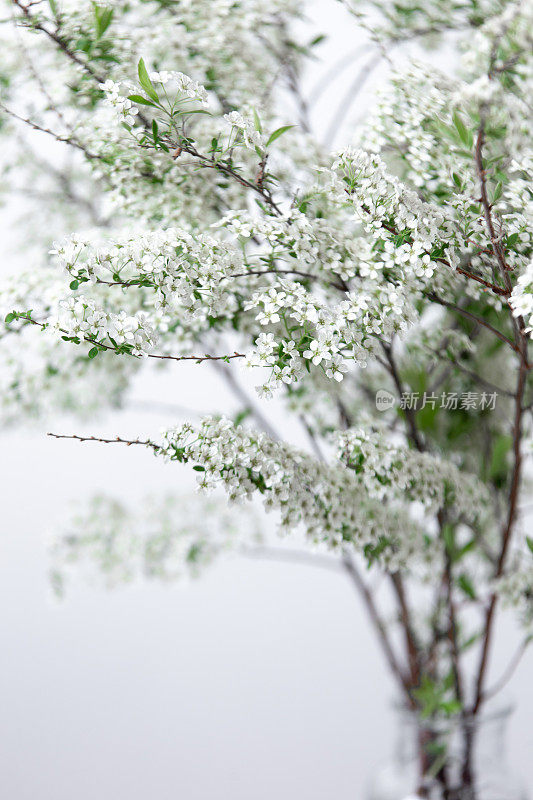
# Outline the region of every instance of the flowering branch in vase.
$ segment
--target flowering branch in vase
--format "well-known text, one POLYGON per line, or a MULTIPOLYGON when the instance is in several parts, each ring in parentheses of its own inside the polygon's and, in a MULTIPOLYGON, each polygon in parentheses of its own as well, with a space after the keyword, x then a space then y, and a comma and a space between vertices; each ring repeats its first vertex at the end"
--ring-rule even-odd
MULTIPOLYGON (((86 412, 121 403, 128 386, 149 357, 178 370, 180 361, 205 363, 223 376, 242 409, 236 417, 212 416, 174 426, 154 439, 54 433, 53 438, 140 446, 197 474, 200 491, 223 490, 241 516, 255 496, 276 513, 282 533, 305 537, 309 558, 326 559, 347 574, 358 592, 404 703, 421 719, 455 719, 464 739, 461 786, 476 798, 473 721, 506 677, 488 689, 488 670, 499 604, 515 607, 529 643, 533 618, 533 542, 522 523, 518 505, 530 486, 525 463, 531 450, 532 392, 530 343, 533 326, 532 155, 530 142, 531 10, 525 3, 450 3, 438 0, 420 5, 416 14, 401 14, 401 4, 366 0, 344 1, 354 25, 370 26, 376 62, 389 63, 389 76, 369 114, 338 153, 329 153, 312 130, 314 110, 300 87, 305 61, 321 43, 320 35, 303 44, 293 31, 305 5, 297 0, 250 1, 230 7, 224 0, 104 4, 12 1, 13 22, 21 44, 8 49, 1 132, 19 148, 12 173, 29 185, 27 218, 35 221, 45 263, 3 279, 0 296, 3 313, 1 368, 6 388, 0 409, 6 421, 43 414, 48 407, 86 412), (392 57, 414 39, 444 39, 453 30, 464 49, 451 75, 417 62, 396 69, 392 57), (279 437, 269 417, 269 400, 276 394, 307 435, 307 450, 279 437), (30 137, 44 135, 70 152, 73 165, 49 168, 30 137), (300 127, 279 114, 281 88, 288 89, 300 127), (65 197, 65 208, 31 208, 43 191, 65 197), (257 383, 258 401, 250 401, 235 373, 240 368, 257 383), (379 593, 371 582, 373 574, 383 577, 379 593), (479 651, 473 669, 467 651, 479 651)), ((178 558, 193 571, 228 548, 256 547, 216 506, 220 523, 180 526, 166 500, 157 539, 112 500, 99 498, 57 545, 56 554, 70 563, 87 554, 111 578, 179 575, 178 558), (128 536, 135 565, 124 565, 118 554, 128 536), (97 547, 99 526, 107 538, 105 558, 97 547)), ((421 727, 419 797, 460 797, 450 765, 421 727)), ((345 78, 358 89, 361 75, 345 78)))

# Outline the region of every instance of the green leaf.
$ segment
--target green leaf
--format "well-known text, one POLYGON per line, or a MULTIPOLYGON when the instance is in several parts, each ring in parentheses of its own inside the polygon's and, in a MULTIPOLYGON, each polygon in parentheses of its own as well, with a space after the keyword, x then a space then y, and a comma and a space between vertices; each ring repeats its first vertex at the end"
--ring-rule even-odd
POLYGON ((180 112, 183 116, 200 115, 204 115, 213 116, 213 113, 206 109, 185 109, 180 112))
POLYGON ((79 282, 76 280, 72 280, 70 284, 69 283, 69 288, 74 291, 78 289, 79 287, 79 282))
POLYGON ((449 556, 453 560, 455 553, 456 548, 455 543, 455 533, 453 525, 446 523, 442 529, 442 533, 446 550, 449 556))
POLYGON ((56 16, 57 14, 57 5, 56 0, 49 0, 49 4, 53 14, 56 16))
POLYGON ((255 129, 260 133, 262 133, 262 127, 260 119, 257 112, 255 108, 253 110, 255 129))
POLYGON ((512 445, 512 437, 507 434, 501 434, 495 439, 492 452, 492 456, 488 475, 489 479, 495 482, 500 482, 505 479, 508 471, 507 457, 512 445))
POLYGON ((457 580, 457 584, 461 589, 470 599, 475 600, 476 598, 476 593, 474 587, 469 578, 465 574, 461 574, 457 580))
POLYGON ((152 130, 154 142, 154 144, 157 144, 158 140, 158 126, 156 120, 154 120, 156 119, 152 120, 152 130))
POLYGON ((155 103, 140 95, 135 94, 128 96, 128 99, 133 102, 139 104, 155 107, 155 103))
POLYGON ((15 320, 17 318, 17 314, 15 312, 11 312, 7 314, 5 318, 5 323, 8 324, 15 320))
POLYGON ((532 537, 526 536, 526 542, 529 549, 533 554, 533 539, 532 537))
POLYGON ((493 195, 492 199, 492 203, 495 203, 502 196, 503 190, 503 185, 501 181, 499 181, 496 186, 493 195))
POLYGON ((457 112, 453 112, 453 122, 461 140, 464 145, 468 147, 470 140, 469 132, 457 112))
POLYGON ((201 465, 196 465, 192 467, 192 469, 198 472, 203 472, 205 471, 205 467, 201 465))
POLYGON ((251 415, 251 409, 247 407, 236 414, 234 418, 234 425, 237 426, 241 424, 245 419, 251 415))
POLYGON ((142 87, 145 91, 148 96, 157 103, 160 102, 156 91, 149 77, 146 67, 142 58, 141 58, 138 64, 138 74, 140 83, 142 87))
POLYGON ((286 132, 288 130, 295 127, 294 125, 287 125, 281 127, 277 129, 272 133, 267 141, 266 146, 267 147, 286 132))
POLYGON ((440 710, 446 714, 452 716, 458 713, 462 710, 462 706, 459 700, 454 699, 452 700, 442 701, 440 705, 440 710))
POLYGON ((101 8, 95 4, 94 9, 96 21, 96 26, 97 38, 101 38, 104 34, 111 23, 114 13, 112 8, 101 8))
POLYGON ((99 348, 95 346, 96 347, 91 348, 88 353, 88 357, 89 359, 93 359, 97 356, 99 352, 99 348))

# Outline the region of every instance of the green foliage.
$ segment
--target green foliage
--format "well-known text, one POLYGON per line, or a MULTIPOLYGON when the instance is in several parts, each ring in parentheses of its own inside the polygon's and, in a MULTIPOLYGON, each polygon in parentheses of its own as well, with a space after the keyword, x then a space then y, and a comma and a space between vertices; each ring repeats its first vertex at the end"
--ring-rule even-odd
POLYGON ((159 98, 154 86, 150 79, 143 59, 141 58, 138 64, 138 75, 140 83, 142 87, 150 99, 154 101, 155 103, 159 103, 159 98))
POLYGON ((114 13, 113 8, 102 7, 94 3, 93 7, 95 16, 96 30, 97 38, 100 39, 106 32, 112 22, 114 13))
POLYGON ((274 131, 269 137, 266 143, 267 148, 287 131, 296 126, 293 125, 287 125, 279 128, 274 131))
POLYGON ((449 673, 447 677, 441 682, 436 681, 426 674, 422 678, 419 687, 413 690, 413 695, 419 704, 421 716, 425 719, 436 716, 442 716, 451 717, 459 713, 462 707, 459 701, 452 695, 454 683, 453 674, 449 673))

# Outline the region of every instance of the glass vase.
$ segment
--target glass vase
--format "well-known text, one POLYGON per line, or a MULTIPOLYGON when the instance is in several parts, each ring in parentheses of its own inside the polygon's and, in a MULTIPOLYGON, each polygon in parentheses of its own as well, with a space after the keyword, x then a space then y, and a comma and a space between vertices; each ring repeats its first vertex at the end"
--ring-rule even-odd
POLYGON ((472 800, 529 800, 522 783, 509 770, 506 762, 505 745, 506 730, 511 708, 484 713, 475 717, 459 716, 449 719, 425 720, 405 709, 398 709, 399 722, 394 754, 390 762, 377 771, 367 794, 368 800, 472 800))

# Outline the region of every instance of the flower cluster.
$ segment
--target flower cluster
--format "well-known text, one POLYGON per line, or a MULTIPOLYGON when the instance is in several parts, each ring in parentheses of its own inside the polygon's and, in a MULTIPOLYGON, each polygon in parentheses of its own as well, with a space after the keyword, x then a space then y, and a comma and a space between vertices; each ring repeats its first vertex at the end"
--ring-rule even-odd
POLYGON ((165 86, 172 84, 172 90, 179 95, 183 95, 185 99, 198 101, 202 106, 208 106, 208 95, 205 87, 184 73, 177 71, 169 71, 166 70, 158 72, 150 72, 149 77, 152 82, 165 86))
POLYGON ((384 431, 372 431, 360 429, 351 429, 336 436, 339 458, 360 477, 370 495, 379 499, 404 498, 421 504, 428 513, 434 514, 446 508, 448 514, 481 527, 488 525, 488 515, 489 499, 486 488, 475 476, 466 473, 453 464, 429 453, 415 451, 400 445, 395 445, 384 431))
POLYGON ((516 557, 510 564, 504 575, 495 582, 495 590, 502 599, 504 606, 516 608, 522 625, 533 633, 533 571, 532 554, 529 552, 520 557, 516 557))
POLYGON ((260 392, 265 396, 269 396, 284 383, 289 384, 298 381, 312 365, 320 367, 329 379, 341 382, 349 367, 349 362, 354 362, 362 367, 366 366, 368 357, 377 349, 377 337, 389 338, 394 334, 405 330, 414 317, 410 299, 393 285, 377 284, 365 292, 346 292, 345 299, 334 304, 325 302, 295 281, 279 280, 275 287, 254 292, 245 309, 259 309, 255 319, 263 327, 274 328, 275 332, 260 336, 256 341, 256 351, 251 354, 249 364, 271 367, 271 373, 260 392))
POLYGON ((142 311, 129 316, 124 310, 114 314, 101 308, 92 300, 81 295, 60 301, 58 310, 47 319, 47 330, 72 339, 77 343, 84 341, 96 346, 100 345, 106 349, 113 349, 117 352, 126 352, 132 355, 144 355, 151 351, 156 340, 155 333, 142 311))
POLYGON ((243 140, 246 147, 253 150, 256 148, 263 149, 266 141, 264 136, 256 127, 253 121, 244 117, 243 115, 236 111, 233 111, 228 114, 224 115, 224 119, 231 125, 232 130, 236 130, 243 140))
POLYGON ((129 95, 134 89, 134 85, 130 82, 124 82, 118 83, 110 79, 100 84, 100 88, 104 92, 105 96, 104 104, 113 110, 117 117, 119 122, 131 127, 137 122, 136 118, 139 112, 138 107, 130 100, 125 95, 126 91, 129 95))
POLYGON ((193 495, 170 495, 160 498, 145 498, 141 507, 134 512, 117 500, 107 495, 98 495, 92 498, 73 514, 60 534, 54 536, 50 544, 53 586, 57 594, 64 594, 67 579, 78 566, 92 572, 110 586, 141 579, 174 580, 188 574, 194 576, 222 552, 235 548, 243 542, 242 531, 246 530, 246 542, 248 546, 260 540, 260 532, 252 509, 229 508, 227 502, 221 498, 213 497, 208 500, 193 495))
POLYGON ((79 283, 112 283, 127 288, 141 285, 152 288, 155 293, 155 308, 164 309, 168 306, 179 308, 187 314, 205 319, 228 310, 231 305, 227 297, 227 279, 242 269, 242 256, 237 249, 206 234, 193 233, 180 228, 175 227, 142 233, 118 235, 101 245, 94 244, 94 237, 72 236, 55 246, 53 251, 62 267, 79 283))
POLYGON ((515 286, 509 299, 509 303, 515 317, 521 316, 527 319, 527 332, 531 335, 533 332, 533 260, 531 260, 524 271, 518 278, 515 286))
POLYGON ((323 542, 333 548, 351 544, 371 560, 379 557, 383 563, 392 568, 415 556, 424 557, 427 544, 417 524, 401 507, 392 504, 386 509, 379 500, 370 497, 364 484, 354 472, 344 466, 319 462, 298 449, 235 425, 229 419, 208 417, 197 428, 188 424, 166 431, 157 452, 168 459, 194 463, 199 472, 198 485, 206 491, 222 484, 232 502, 250 499, 257 491, 262 495, 265 509, 279 511, 281 530, 286 532, 301 527, 312 542, 323 542))
POLYGON ((452 266, 457 263, 454 248, 454 224, 443 209, 421 200, 415 192, 404 185, 395 176, 390 174, 381 158, 377 155, 349 148, 340 154, 332 166, 332 189, 344 203, 347 196, 366 232, 372 235, 382 235, 387 232, 397 238, 395 258, 401 264, 405 264, 417 278, 431 279, 437 267, 434 259, 446 257, 452 266))

